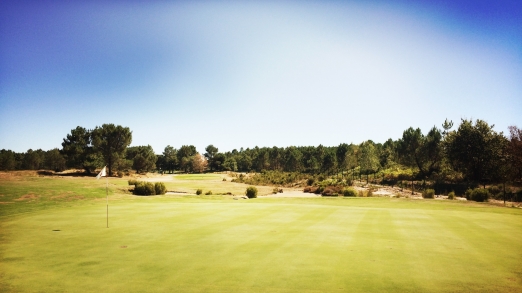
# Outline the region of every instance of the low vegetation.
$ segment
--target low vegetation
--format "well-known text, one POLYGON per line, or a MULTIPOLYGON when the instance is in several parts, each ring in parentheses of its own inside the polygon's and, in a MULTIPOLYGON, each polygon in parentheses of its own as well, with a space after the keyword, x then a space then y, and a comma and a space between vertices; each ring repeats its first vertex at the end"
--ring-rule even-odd
POLYGON ((127 181, 129 185, 134 185, 133 194, 138 195, 142 195, 146 196, 151 195, 162 195, 166 193, 167 189, 164 183, 162 182, 151 183, 151 182, 138 181, 134 179, 131 179, 127 181))
POLYGON ((251 186, 246 189, 245 193, 248 198, 257 198, 258 191, 256 187, 252 186, 251 186))
MULTIPOLYGON (((236 188, 242 195, 247 187, 243 184, 227 182, 212 174, 199 175, 198 179, 166 181, 169 189, 192 191, 184 195, 171 195, 159 197, 136 197, 129 192, 129 180, 117 178, 96 181, 93 177, 65 177, 20 174, 0 172, 0 292, 32 292, 36 286, 42 292, 77 291, 80 283, 82 291, 124 292, 167 288, 190 292, 268 292, 341 292, 518 292, 522 290, 521 246, 522 210, 515 208, 501 208, 485 203, 460 201, 420 200, 379 198, 273 198, 260 196, 255 200, 233 200, 231 196, 217 195, 215 191, 236 188), (201 185, 202 192, 214 191, 212 196, 193 196, 195 184, 201 185), (106 228, 106 185, 109 193, 109 228, 106 228), (448 268, 452 271, 467 273, 448 273, 448 268)), ((339 196, 355 193, 355 187, 346 186, 337 191, 339 196)), ((259 189, 269 194, 274 189, 251 185, 248 190, 259 189)))

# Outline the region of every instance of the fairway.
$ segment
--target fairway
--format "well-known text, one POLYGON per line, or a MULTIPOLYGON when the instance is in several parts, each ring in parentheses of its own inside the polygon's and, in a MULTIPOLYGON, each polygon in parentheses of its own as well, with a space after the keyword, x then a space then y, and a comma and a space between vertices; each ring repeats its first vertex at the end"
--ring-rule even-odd
POLYGON ((135 197, 131 200, 118 199, 110 202, 110 228, 105 228, 105 205, 103 200, 18 215, 11 218, 3 217, 1 225, 0 292, 147 292, 470 292, 520 292, 522 288, 522 214, 519 209, 498 208, 484 205, 414 200, 391 200, 387 198, 346 198, 288 199, 260 198, 253 200, 236 201, 226 198, 209 200, 192 197, 135 197))

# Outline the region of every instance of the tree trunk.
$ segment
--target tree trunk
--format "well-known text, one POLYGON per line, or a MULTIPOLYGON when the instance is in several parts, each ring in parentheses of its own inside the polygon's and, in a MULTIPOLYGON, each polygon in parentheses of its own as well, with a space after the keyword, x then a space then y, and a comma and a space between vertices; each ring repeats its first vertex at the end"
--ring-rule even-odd
POLYGON ((505 188, 505 181, 503 184, 503 196, 504 205, 505 207, 506 198, 505 200, 506 195, 505 188))

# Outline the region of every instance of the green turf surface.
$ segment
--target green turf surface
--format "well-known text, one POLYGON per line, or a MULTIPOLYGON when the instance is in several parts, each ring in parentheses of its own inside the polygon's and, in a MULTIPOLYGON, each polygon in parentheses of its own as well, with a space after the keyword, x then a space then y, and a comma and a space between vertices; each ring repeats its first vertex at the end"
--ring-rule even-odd
MULTIPOLYGON (((446 201, 375 198, 326 198, 292 199, 264 198, 245 200, 233 200, 227 196, 201 198, 193 196, 157 197, 138 197, 118 192, 123 185, 115 184, 110 197, 110 227, 106 228, 106 202, 98 193, 80 200, 55 200, 56 206, 34 202, 17 202, 4 209, 0 224, 0 292, 313 292, 522 292, 522 210, 513 208, 502 208, 481 204, 446 201), (9 208, 24 204, 37 207, 22 213, 9 214, 9 208)), ((22 195, 26 192, 4 187, 2 197, 5 202, 11 191, 22 195)), ((42 181, 51 186, 50 196, 60 191, 59 184, 42 181)))

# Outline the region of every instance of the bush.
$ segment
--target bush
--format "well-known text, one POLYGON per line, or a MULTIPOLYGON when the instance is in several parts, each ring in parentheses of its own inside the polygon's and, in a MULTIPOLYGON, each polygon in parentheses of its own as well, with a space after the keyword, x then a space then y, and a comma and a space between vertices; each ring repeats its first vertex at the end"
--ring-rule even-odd
POLYGON ((196 195, 201 195, 202 193, 202 189, 198 189, 197 188, 196 195))
POLYGON ((489 198, 489 192, 487 189, 477 188, 473 190, 471 194, 471 200, 479 202, 483 202, 488 200, 489 198))
POLYGON ((358 197, 364 197, 365 196, 363 191, 361 190, 359 190, 358 195, 358 197))
POLYGON ((353 197, 357 196, 357 193, 355 189, 351 188, 345 188, 342 193, 344 195, 342 196, 349 197, 353 197))
POLYGON ((128 185, 135 185, 139 182, 137 180, 133 179, 129 179, 128 181, 128 185))
POLYGON ((245 193, 248 198, 257 198, 257 195, 258 191, 256 187, 251 186, 247 188, 245 193))
POLYGON ((372 197, 373 195, 373 189, 371 188, 370 187, 366 195, 368 197, 372 197))
POLYGON ((277 188, 273 188, 272 192, 273 194, 277 194, 279 191, 280 190, 276 187, 277 188))
POLYGON ((307 185, 309 186, 313 185, 315 181, 314 178, 310 178, 308 179, 307 180, 307 185))
POLYGON ((452 190, 448 195, 448 199, 453 200, 455 199, 455 194, 452 190))
POLYGON ((433 189, 425 189, 422 193, 422 197, 428 199, 433 199, 435 196, 435 190, 433 189))
POLYGON ((338 195, 335 190, 331 187, 326 187, 321 194, 323 196, 338 196, 338 195))
POLYGON ((212 195, 212 191, 208 191, 204 194, 207 195, 212 195))
POLYGON ((488 189, 489 193, 494 197, 501 193, 502 191, 502 186, 490 186, 488 189))
POLYGON ((135 184, 135 188, 134 189, 133 194, 138 195, 155 195, 155 185, 149 182, 142 182, 140 181, 135 184))
POLYGON ((465 196, 467 200, 471 200, 471 196, 473 191, 472 189, 468 188, 465 193, 465 196))
POLYGON ((156 182, 154 186, 155 190, 155 194, 158 195, 162 195, 166 193, 166 187, 164 183, 162 182, 156 182))
POLYGON ((312 193, 317 194, 322 194, 322 193, 324 189, 324 187, 320 186, 312 193))
POLYGON ((314 193, 319 194, 319 192, 316 192, 319 187, 309 186, 307 187, 305 187, 303 191, 303 192, 308 193, 314 193))

